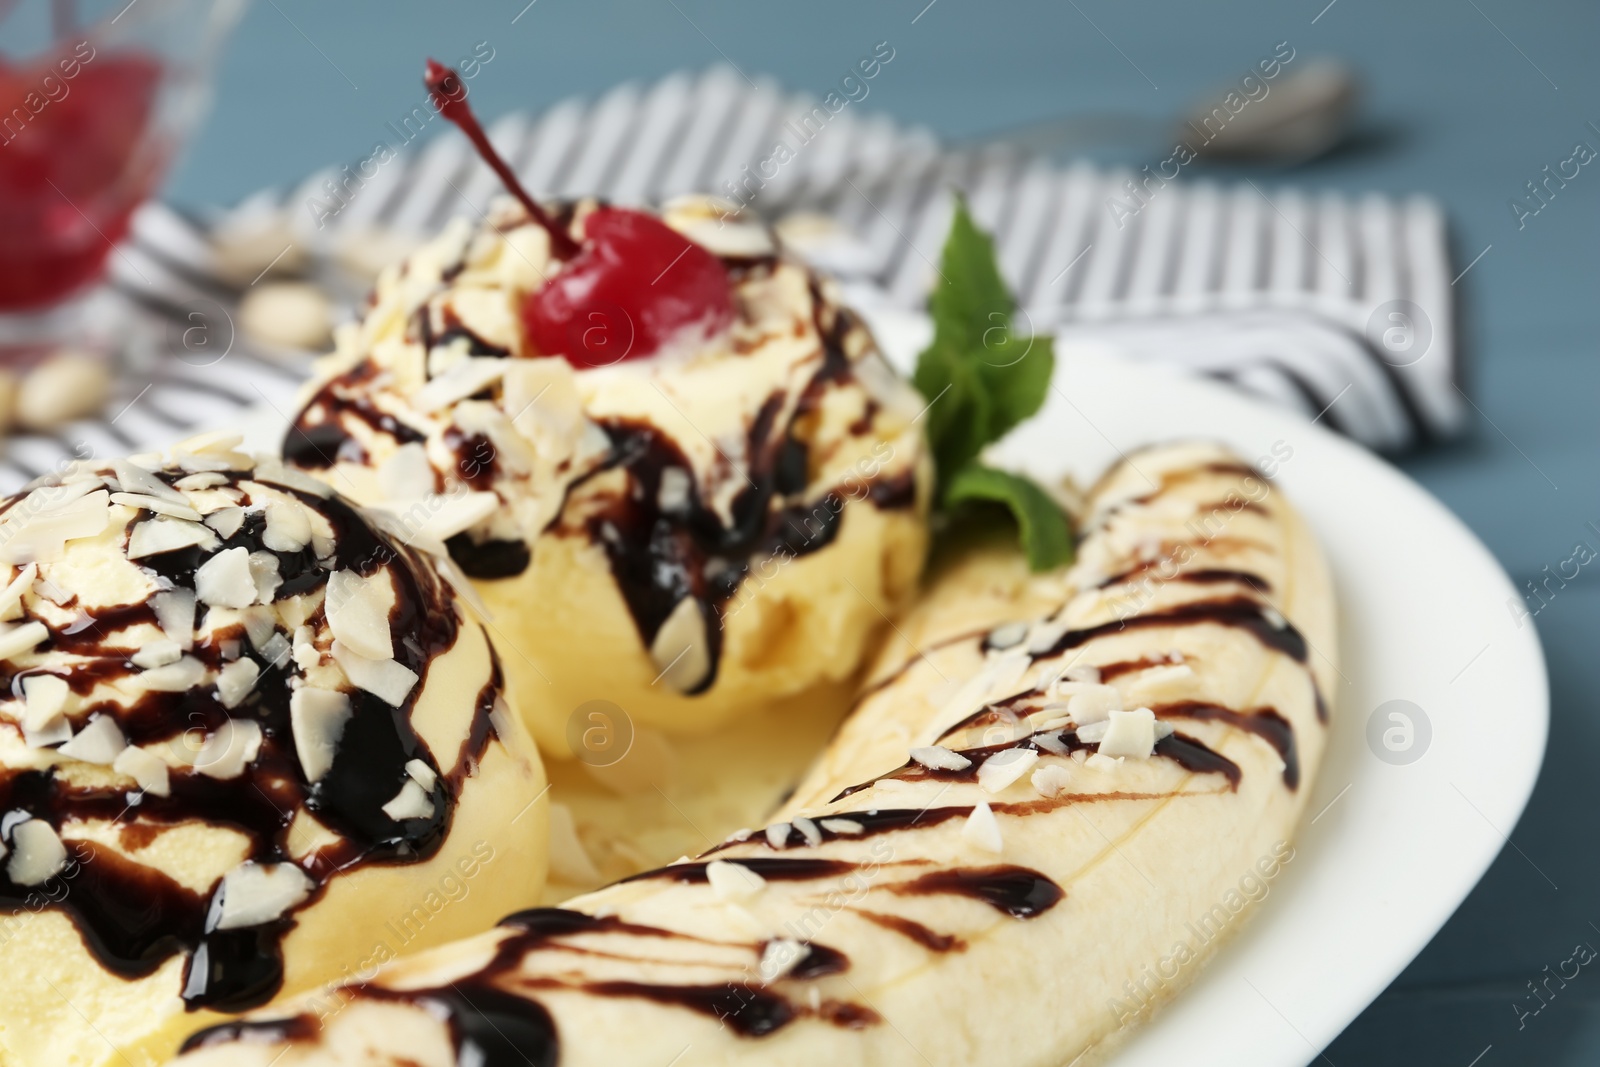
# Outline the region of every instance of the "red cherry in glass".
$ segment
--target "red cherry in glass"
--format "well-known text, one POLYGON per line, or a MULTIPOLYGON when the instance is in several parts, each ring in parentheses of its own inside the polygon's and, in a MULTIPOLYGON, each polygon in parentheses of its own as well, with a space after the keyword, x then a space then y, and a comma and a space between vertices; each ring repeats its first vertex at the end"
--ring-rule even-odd
POLYGON ((717 332, 732 322, 733 310, 728 274, 719 259, 653 216, 639 211, 601 208, 586 216, 583 248, 559 273, 523 300, 522 315, 528 338, 541 354, 563 356, 577 367, 596 367, 657 353, 684 331, 717 332))
POLYGON ((550 234, 552 256, 568 262, 559 273, 525 298, 521 311, 527 337, 542 356, 562 356, 577 367, 597 367, 654 354, 687 329, 711 333, 726 327, 733 317, 730 279, 717 257, 646 212, 602 207, 586 217, 581 245, 529 195, 489 141, 466 101, 466 86, 455 72, 429 59, 424 81, 439 112, 462 130, 532 219, 550 234))

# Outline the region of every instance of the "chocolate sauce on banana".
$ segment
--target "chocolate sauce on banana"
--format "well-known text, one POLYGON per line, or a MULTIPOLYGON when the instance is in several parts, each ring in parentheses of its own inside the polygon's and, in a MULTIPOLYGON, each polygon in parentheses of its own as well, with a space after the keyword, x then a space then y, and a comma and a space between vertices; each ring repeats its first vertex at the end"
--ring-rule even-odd
MULTIPOLYGON (((448 833, 459 789, 493 735, 489 717, 501 690, 498 665, 482 693, 467 740, 451 765, 442 765, 411 727, 412 702, 425 683, 431 661, 454 644, 461 621, 442 579, 407 547, 393 543, 343 501, 276 483, 267 472, 231 471, 223 484, 236 489, 252 479, 270 485, 322 515, 333 529, 330 555, 319 561, 310 545, 295 552, 268 549, 262 513, 253 512, 213 550, 181 549, 134 560, 165 588, 194 589, 196 569, 216 552, 238 547, 272 555, 282 580, 274 600, 317 589, 340 568, 367 575, 387 566, 397 597, 389 618, 396 660, 421 678, 398 709, 361 689, 348 692, 351 710, 330 768, 315 784, 305 781, 289 720, 292 670, 286 644, 274 661, 237 627, 215 630, 187 653, 213 671, 224 662, 223 644, 237 642, 239 657, 254 661, 260 674, 247 696, 230 710, 211 684, 175 692, 146 689, 130 701, 120 698, 89 706, 77 721, 110 714, 131 746, 213 734, 232 721, 255 723, 262 735, 258 753, 235 778, 216 778, 184 766, 170 769, 169 795, 79 784, 54 770, 0 769, 0 812, 26 813, 59 829, 79 819, 116 823, 130 847, 149 842, 160 828, 195 822, 239 832, 247 841, 247 859, 265 863, 294 862, 308 878, 313 902, 330 879, 370 864, 411 863, 433 856, 448 833), (408 780, 407 762, 420 759, 435 774, 430 817, 395 820, 382 811, 408 780), (291 859, 289 829, 301 809, 338 834, 338 841, 297 860, 291 859)), ((174 955, 187 954, 183 999, 190 1009, 242 1010, 270 1000, 283 983, 282 939, 294 925, 293 909, 269 923, 237 929, 217 929, 213 894, 188 890, 154 867, 87 843, 67 841, 68 864, 40 886, 19 886, 0 870, 0 911, 16 914, 50 908, 70 917, 88 949, 107 971, 129 979, 149 975, 174 955)), ((60 674, 81 697, 99 683, 138 676, 118 633, 132 624, 158 622, 150 602, 101 609, 52 634, 36 651, 94 657, 88 664, 0 665, 0 690, 18 694, 27 674, 60 674)), ((169 487, 188 472, 169 469, 151 474, 169 487)), ((146 511, 128 529, 152 520, 146 511)))
POLYGON ((1275 708, 1261 707, 1242 712, 1201 702, 1186 701, 1177 703, 1157 705, 1152 709, 1158 718, 1183 718, 1197 720, 1223 722, 1261 737, 1277 751, 1284 764, 1283 783, 1291 790, 1296 790, 1300 779, 1299 762, 1292 725, 1275 708))

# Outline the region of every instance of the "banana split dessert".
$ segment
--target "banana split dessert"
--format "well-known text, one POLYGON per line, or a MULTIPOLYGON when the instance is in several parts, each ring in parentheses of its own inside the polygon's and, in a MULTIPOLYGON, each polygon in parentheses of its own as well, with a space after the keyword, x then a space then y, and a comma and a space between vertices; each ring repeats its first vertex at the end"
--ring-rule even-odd
POLYGON ((0 963, 8 981, 0 1021, 0 1064, 13 1065, 159 1064, 194 1028, 335 980, 348 980, 410 950, 460 937, 537 898, 545 867, 543 814, 523 818, 545 786, 539 756, 508 704, 508 689, 494 651, 442 573, 402 537, 303 473, 237 451, 238 439, 213 435, 178 445, 167 455, 76 465, 0 502, 0 768, 0 963))
POLYGON ((513 193, 473 226, 462 220, 381 276, 362 322, 341 331, 285 441, 286 460, 370 505, 386 508, 445 543, 488 606, 507 671, 518 681, 525 716, 547 754, 567 755, 567 718, 588 700, 611 700, 641 725, 677 732, 702 731, 744 710, 853 676, 882 626, 913 592, 925 556, 930 464, 917 420, 924 400, 887 367, 862 322, 839 303, 836 285, 782 252, 768 228, 704 200, 681 200, 657 214, 585 201, 545 207, 527 195, 481 133, 452 73, 434 64, 427 79, 437 107, 470 135, 513 193))
POLYGON ((495 931, 400 961, 367 980, 195 1035, 178 1063, 186 1067, 406 1064, 427 1067, 850 1063, 1051 1066, 1100 1060, 1146 1015, 1191 980, 1248 909, 1236 886, 1273 877, 1294 855, 1289 840, 1321 759, 1336 632, 1327 565, 1301 518, 1249 467, 1215 445, 1177 445, 1141 451, 1110 472, 1090 495, 1078 563, 997 590, 996 571, 981 555, 956 565, 903 621, 872 671, 852 716, 790 803, 765 827, 739 832, 704 853, 565 903, 508 916, 495 931))

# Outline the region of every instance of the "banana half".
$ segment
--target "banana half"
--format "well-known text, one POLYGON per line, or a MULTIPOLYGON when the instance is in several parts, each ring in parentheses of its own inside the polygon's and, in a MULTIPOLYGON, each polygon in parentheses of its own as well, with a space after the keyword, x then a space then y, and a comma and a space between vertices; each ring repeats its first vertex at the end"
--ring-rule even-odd
POLYGON ((487 934, 408 958, 302 1003, 296 1013, 251 1019, 196 1035, 181 1062, 188 1067, 409 1064, 417 1067, 779 1065, 968 1065, 1051 1067, 1095 1061, 1188 981, 1294 857, 1289 841, 1322 753, 1336 635, 1326 562, 1301 519, 1267 480, 1219 446, 1192 444, 1147 449, 1113 469, 1091 493, 1079 561, 1064 575, 1026 577, 1013 560, 976 553, 945 576, 899 627, 850 719, 772 826, 739 833, 704 854, 571 900, 565 908, 521 912, 487 934))

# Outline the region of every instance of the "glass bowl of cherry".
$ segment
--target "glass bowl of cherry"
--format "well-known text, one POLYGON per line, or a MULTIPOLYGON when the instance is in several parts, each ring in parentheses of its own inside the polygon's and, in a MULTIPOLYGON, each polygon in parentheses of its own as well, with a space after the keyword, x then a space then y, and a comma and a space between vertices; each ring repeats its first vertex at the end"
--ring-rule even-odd
POLYGON ((139 205, 150 197, 207 105, 212 67, 223 39, 241 15, 245 0, 0 0, 0 371, 13 375, 64 350, 115 356, 105 349, 126 343, 125 323, 119 323, 115 300, 104 299, 102 278, 139 205))

